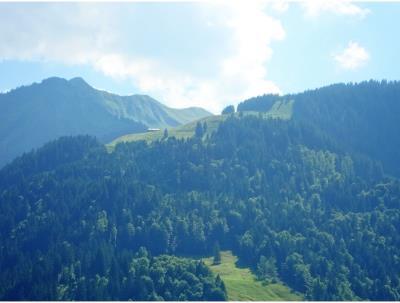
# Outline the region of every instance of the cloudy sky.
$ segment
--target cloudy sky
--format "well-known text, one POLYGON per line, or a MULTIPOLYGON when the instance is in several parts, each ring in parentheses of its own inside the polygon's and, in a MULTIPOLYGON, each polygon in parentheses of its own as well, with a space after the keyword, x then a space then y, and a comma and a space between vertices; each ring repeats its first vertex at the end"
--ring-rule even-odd
POLYGON ((238 1, 212 2, 110 3, 0 3, 0 91, 4 92, 14 87, 33 83, 52 76, 68 78, 80 76, 94 87, 124 95, 136 93, 147 94, 172 107, 201 106, 215 113, 228 104, 236 104, 246 98, 270 92, 285 94, 318 87, 337 82, 355 82, 371 79, 400 79, 399 56, 400 3, 382 3, 317 0, 304 2, 238 1))

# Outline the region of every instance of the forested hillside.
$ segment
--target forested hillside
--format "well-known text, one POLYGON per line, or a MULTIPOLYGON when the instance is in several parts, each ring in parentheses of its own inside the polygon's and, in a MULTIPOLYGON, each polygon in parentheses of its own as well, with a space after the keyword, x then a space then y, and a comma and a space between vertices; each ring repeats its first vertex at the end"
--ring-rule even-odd
POLYGON ((297 94, 281 96, 273 95, 260 96, 243 102, 238 106, 238 111, 268 111, 278 100, 294 100, 292 119, 309 125, 336 142, 343 149, 349 152, 354 152, 366 155, 381 162, 386 172, 400 177, 400 157, 398 156, 400 148, 400 125, 399 121, 400 113, 400 82, 396 81, 389 82, 385 81, 370 81, 357 84, 337 84, 297 94))
MULTIPOLYGON (((195 137, 180 140, 167 136, 149 144, 143 141, 118 144, 111 154, 93 138, 84 136, 59 139, 34 152, 22 156, 0 171, 0 299, 13 299, 123 299, 221 300, 226 298, 225 286, 219 277, 213 276, 206 266, 200 262, 168 256, 211 254, 216 243, 238 255, 241 263, 251 267, 261 279, 281 281, 310 300, 400 300, 400 181, 388 175, 377 160, 349 149, 331 133, 329 128, 318 128, 313 121, 269 119, 243 115, 243 117, 228 117, 211 135, 205 132, 206 125, 198 123, 195 137)), ((295 107, 303 101, 295 100, 295 107)))
POLYGON ((74 78, 70 80, 59 78, 50 78, 29 86, 20 87, 4 94, 0 93, 0 167, 25 152, 29 152, 33 148, 38 148, 48 141, 53 140, 61 136, 86 134, 95 136, 102 142, 108 142, 115 138, 125 134, 143 132, 150 128, 156 128, 176 126, 210 115, 207 111, 200 108, 172 109, 145 95, 121 96, 95 89, 89 85, 81 78, 74 78))

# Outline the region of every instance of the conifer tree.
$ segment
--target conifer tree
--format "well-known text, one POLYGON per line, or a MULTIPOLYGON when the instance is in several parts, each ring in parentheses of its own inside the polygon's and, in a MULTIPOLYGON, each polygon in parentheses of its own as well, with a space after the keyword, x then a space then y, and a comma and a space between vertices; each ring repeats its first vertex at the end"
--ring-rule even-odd
POLYGON ((214 245, 213 254, 213 265, 217 265, 221 263, 221 256, 220 247, 218 242, 217 241, 214 245))

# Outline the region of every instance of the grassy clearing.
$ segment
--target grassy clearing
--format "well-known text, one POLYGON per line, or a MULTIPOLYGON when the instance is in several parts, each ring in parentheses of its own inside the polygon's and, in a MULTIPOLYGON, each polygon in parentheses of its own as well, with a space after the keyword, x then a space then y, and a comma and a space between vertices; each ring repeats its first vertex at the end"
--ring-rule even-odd
POLYGON ((260 281, 258 281, 252 272, 247 268, 241 268, 237 266, 237 257, 233 255, 230 251, 221 252, 221 264, 217 265, 212 265, 212 257, 202 259, 211 269, 215 274, 219 274, 224 282, 227 289, 228 297, 229 301, 293 301, 304 300, 301 296, 292 292, 288 287, 282 284, 276 283, 265 285, 260 281))
POLYGON ((285 101, 283 100, 284 101, 279 101, 275 102, 271 109, 266 113, 269 118, 271 118, 287 120, 291 119, 292 115, 293 109, 294 100, 285 101))
MULTIPOLYGON (((227 115, 217 115, 215 116, 211 116, 197 120, 193 122, 187 124, 172 128, 167 128, 169 137, 174 137, 178 139, 187 138, 191 137, 194 135, 197 122, 207 122, 207 129, 206 134, 210 134, 217 129, 218 125, 228 117, 227 115)), ((121 142, 127 142, 143 140, 149 142, 158 140, 162 138, 164 133, 164 129, 158 131, 133 134, 129 134, 118 138, 108 144, 108 148, 111 149, 117 144, 121 142)))
MULTIPOLYGON (((206 134, 210 134, 216 130, 219 124, 225 120, 230 115, 216 115, 206 117, 187 124, 172 128, 167 128, 169 137, 174 137, 178 139, 187 138, 191 137, 194 135, 197 122, 207 123, 207 129, 206 134)), ((294 100, 287 101, 277 101, 268 112, 263 113, 250 111, 242 112, 243 116, 253 115, 260 116, 266 119, 281 119, 286 120, 291 119, 294 100)), ((107 149, 111 152, 118 143, 144 140, 148 142, 154 141, 162 139, 164 133, 164 129, 159 131, 131 134, 119 137, 107 145, 107 149)), ((234 116, 238 116, 241 114, 237 112, 234 116)))

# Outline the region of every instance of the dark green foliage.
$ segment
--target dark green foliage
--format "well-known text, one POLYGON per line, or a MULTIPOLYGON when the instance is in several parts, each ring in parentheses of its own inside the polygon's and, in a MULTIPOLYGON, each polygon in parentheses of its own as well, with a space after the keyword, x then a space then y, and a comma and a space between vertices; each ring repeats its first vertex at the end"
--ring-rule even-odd
POLYGON ((205 132, 204 129, 203 124, 201 122, 197 122, 195 130, 195 137, 198 138, 202 138, 205 132))
POLYGON ((314 125, 338 142, 340 146, 350 152, 362 153, 374 159, 381 161, 386 172, 400 176, 400 159, 397 154, 400 149, 400 126, 398 119, 400 112, 400 82, 380 82, 371 81, 358 84, 339 84, 330 86, 314 91, 307 92, 296 96, 294 107, 294 119, 305 121, 314 125))
POLYGON ((207 122, 204 122, 203 125, 203 132, 206 133, 208 128, 207 122))
POLYGON ((271 257, 273 258, 268 259, 264 256, 261 256, 257 265, 257 270, 256 272, 259 279, 265 280, 269 280, 273 281, 277 279, 278 277, 276 262, 275 258, 271 257))
POLYGON ((398 156, 400 148, 400 124, 398 120, 400 113, 400 82, 376 81, 370 81, 357 84, 337 84, 297 94, 280 97, 276 95, 266 95, 250 99, 239 104, 238 111, 268 111, 278 99, 287 100, 294 100, 293 119, 309 125, 332 140, 344 150, 350 153, 359 153, 381 162, 386 172, 400 177, 400 160, 398 156))
POLYGON ((282 98, 278 95, 269 94, 267 95, 260 96, 252 98, 251 98, 242 102, 237 106, 237 110, 238 112, 249 111, 253 111, 264 112, 268 111, 272 107, 275 102, 281 99, 282 98))
POLYGON ((226 300, 226 297, 223 284, 220 284, 219 280, 214 278, 208 268, 200 261, 196 261, 164 255, 156 257, 149 257, 147 254, 141 255, 140 251, 132 260, 129 265, 129 270, 126 280, 122 280, 122 290, 114 293, 117 295, 111 299, 128 300, 128 299, 141 300, 206 300, 210 301, 219 300, 226 300))
POLYGON ((214 245, 213 250, 213 264, 216 265, 220 264, 221 262, 221 256, 220 247, 218 242, 217 241, 214 245))
POLYGON ((226 299, 222 281, 210 275, 208 268, 199 262, 183 260, 162 255, 212 254, 215 242, 239 255, 242 264, 247 264, 265 276, 274 276, 312 300, 400 300, 400 264, 398 259, 400 243, 400 180, 386 176, 377 162, 356 153, 350 153, 326 134, 300 121, 265 120, 252 116, 240 118, 228 117, 209 138, 181 140, 170 138, 149 144, 138 142, 117 145, 114 153, 109 153, 90 137, 65 138, 51 143, 42 149, 19 158, 0 172, 0 299, 24 299, 35 300, 74 299, 203 300, 226 299), (68 156, 56 150, 70 150, 68 156), (44 165, 40 159, 53 159, 44 165))
POLYGON ((169 138, 168 137, 168 129, 166 128, 165 127, 163 135, 163 139, 169 138))
POLYGON ((226 107, 222 110, 221 114, 223 115, 226 115, 235 113, 235 107, 232 105, 230 105, 226 107))

